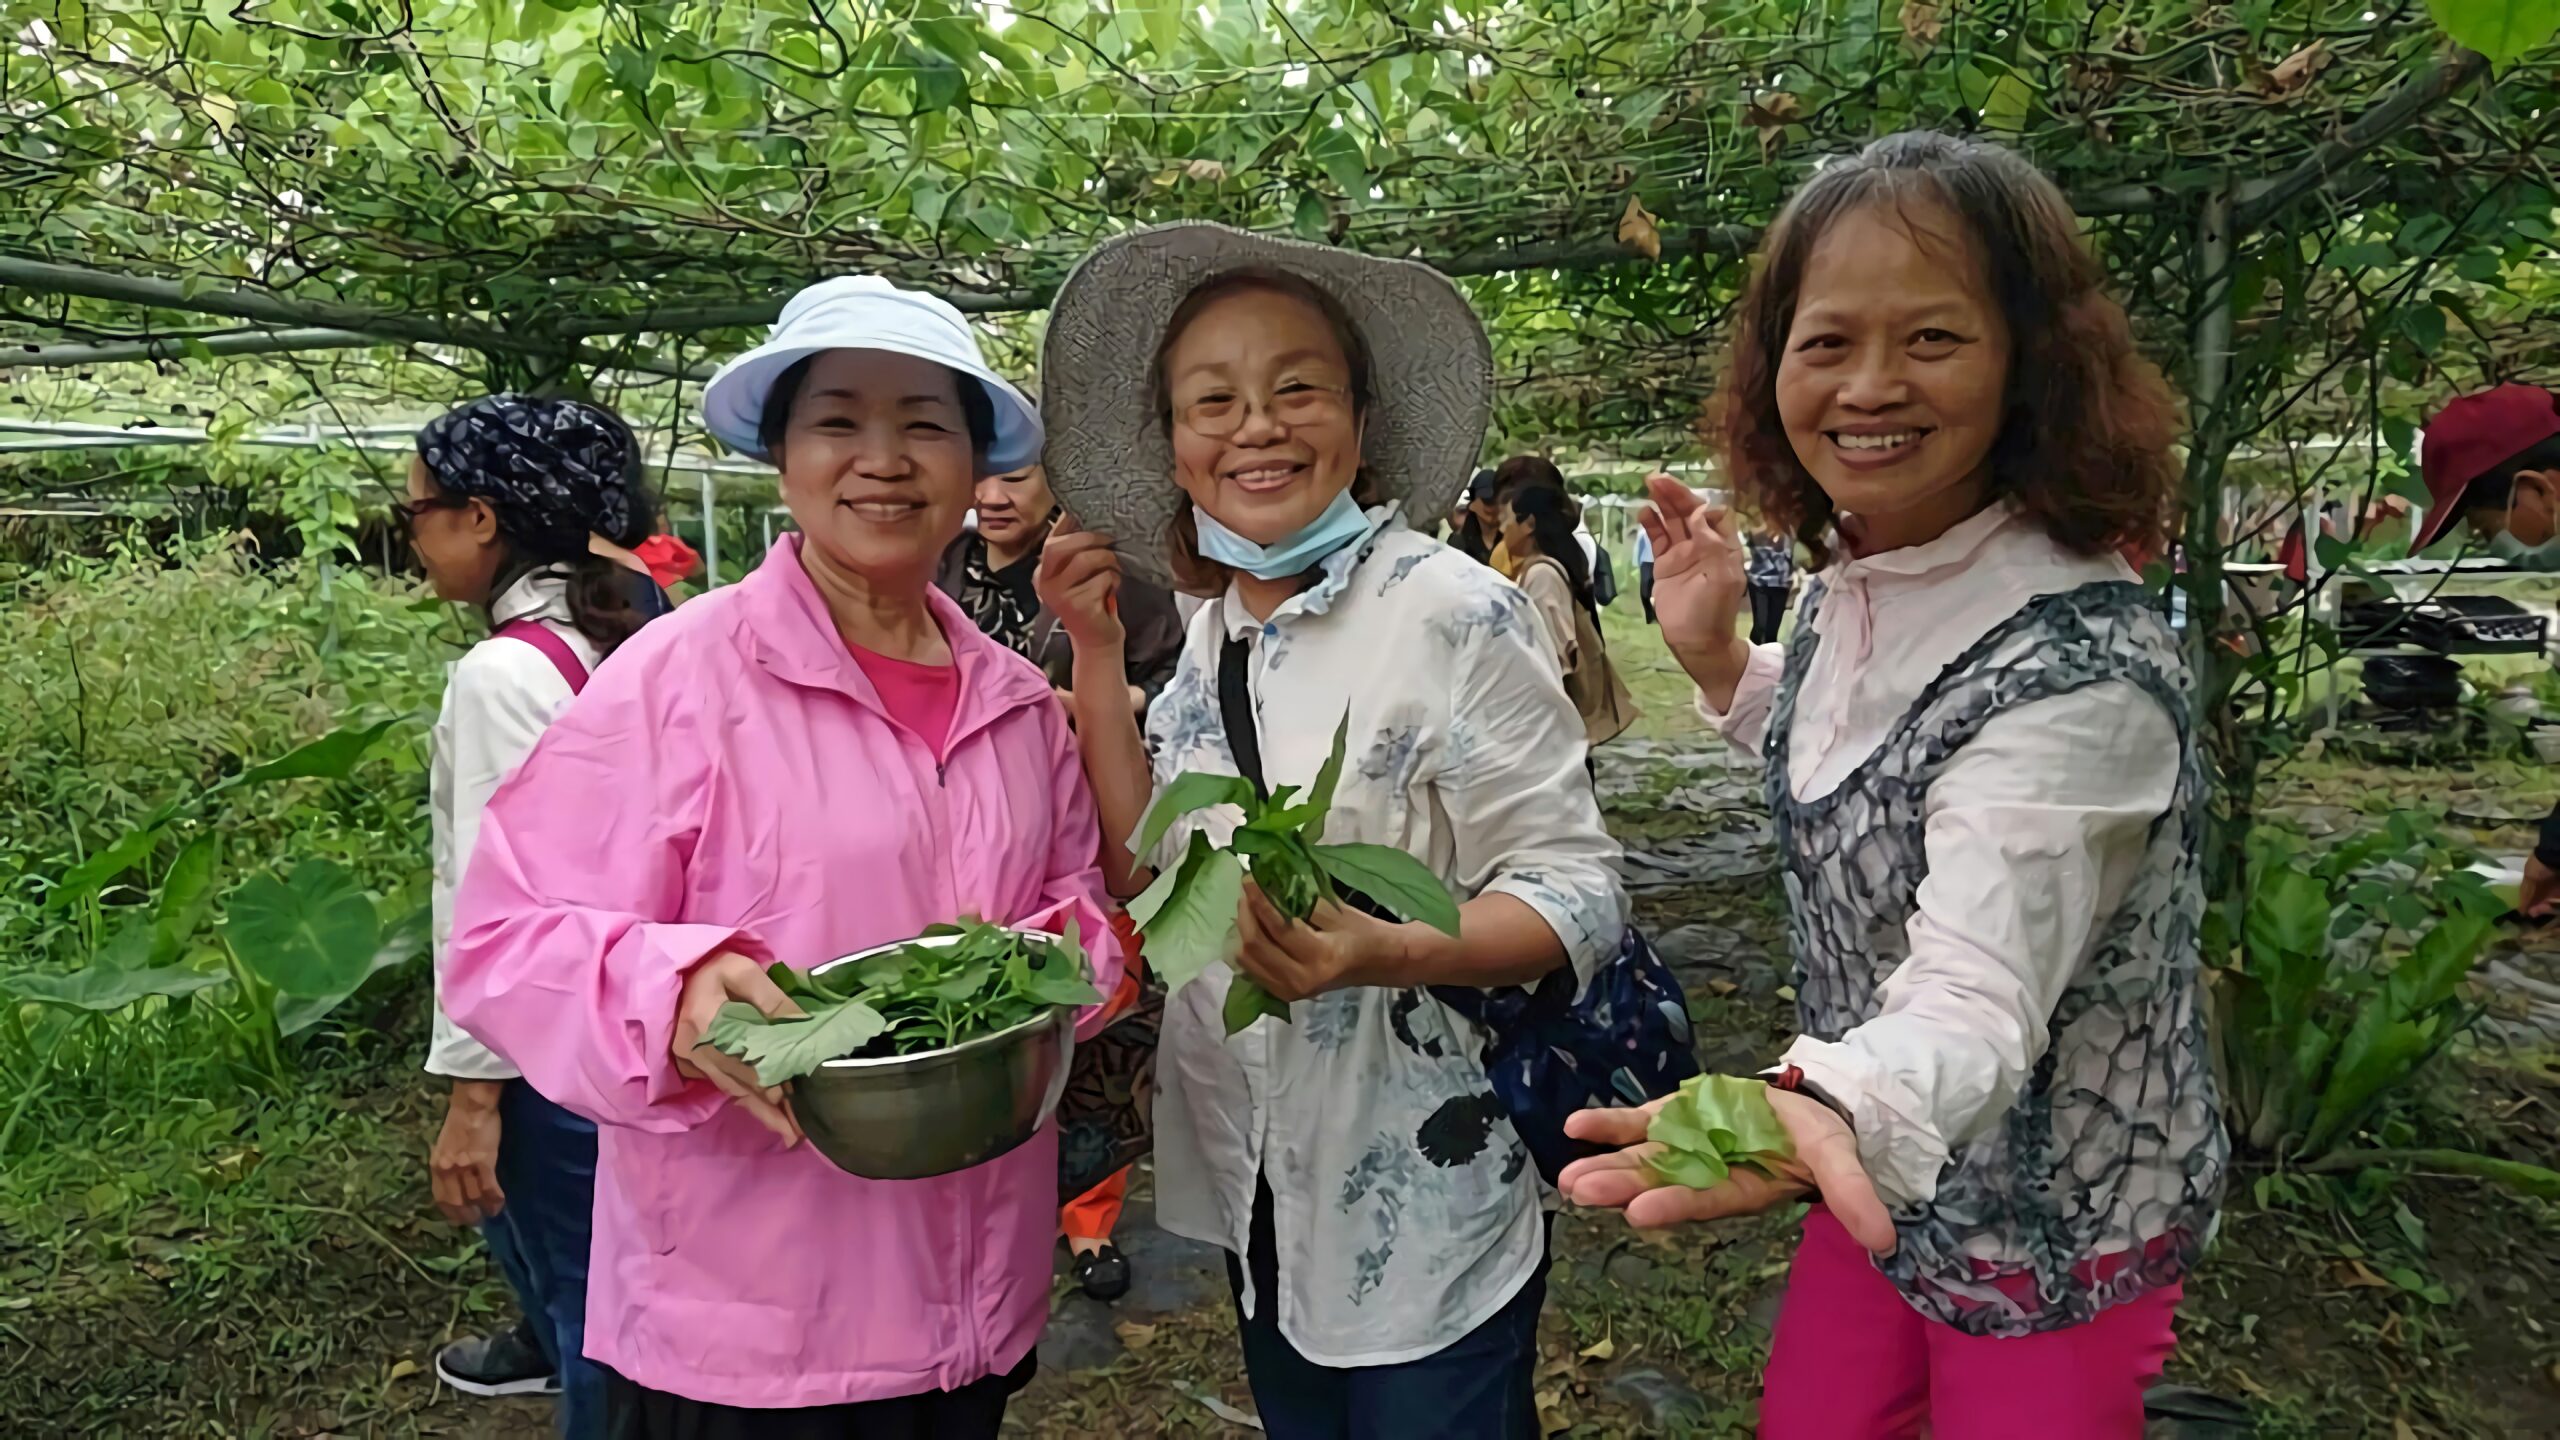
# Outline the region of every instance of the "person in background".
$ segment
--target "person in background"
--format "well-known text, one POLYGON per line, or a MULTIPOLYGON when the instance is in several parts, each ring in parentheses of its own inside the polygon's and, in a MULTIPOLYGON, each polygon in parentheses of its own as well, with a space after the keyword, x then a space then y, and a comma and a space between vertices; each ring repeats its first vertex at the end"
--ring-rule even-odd
MULTIPOLYGON (((1039 665, 1055 687, 1064 693, 1071 681, 1072 649, 1054 613, 1042 607, 1032 585, 1040 554, 1061 515, 1042 468, 1036 464, 978 481, 973 496, 977 527, 956 539, 943 556, 934 584, 957 602, 985 635, 1039 665)), ((1122 618, 1131 635, 1126 688, 1132 708, 1141 715, 1172 674, 1182 643, 1181 623, 1171 593, 1161 587, 1134 583, 1121 594, 1122 618)))
MULTIPOLYGON (((1351 736, 1324 839, 1394 845, 1424 861, 1460 901, 1459 936, 1327 902, 1290 921, 1250 882, 1236 911, 1240 947, 1168 999, 1154 1111, 1158 1220, 1169 1231, 1225 1248, 1249 1383, 1272 1440, 1532 1440, 1539 1432, 1532 1392, 1549 1251, 1540 1180, 1483 1072, 1484 1031, 1428 989, 1529 984, 1569 966, 1580 981, 1616 949, 1626 913, 1610 840, 1581 765, 1581 728, 1527 598, 1476 562, 1406 528, 1401 515, 1444 510, 1464 483, 1490 411, 1492 374, 1482 326, 1452 282, 1420 265, 1194 223, 1138 231, 1103 243, 1068 276, 1046 330, 1048 464, 1061 497, 1099 531, 1052 540, 1039 583, 1073 635, 1079 674, 1118 674, 1124 635, 1109 602, 1126 568, 1213 598, 1194 620, 1179 669, 1141 734, 1131 715, 1076 685, 1079 741, 1108 835, 1130 836, 1158 789, 1186 773, 1244 775, 1304 788, 1324 765, 1338 727, 1351 736), (1230 1036, 1222 1011, 1239 974, 1295 1008, 1287 1025, 1264 1013, 1230 1036)), ((1138 894, 1151 866, 1234 829, 1232 809, 1186 815, 1147 857, 1114 845, 1103 860, 1117 893, 1138 894)))
POLYGON ((1778 639, 1792 593, 1795 564, 1795 541, 1773 528, 1763 527, 1749 537, 1746 571, 1751 613, 1751 644, 1768 645, 1778 639))
MULTIPOLYGON (((1062 520, 1042 467, 1035 465, 979 480, 974 490, 975 531, 963 533, 946 551, 936 581, 990 638, 1039 665, 1062 699, 1072 705, 1072 648, 1055 614, 1040 603, 1032 584, 1043 546, 1062 520)), ((1125 1167, 1061 1209, 1061 1232, 1071 1252, 1071 1269, 1084 1293, 1107 1303, 1123 1296, 1132 1282, 1128 1259, 1111 1241, 1126 1198, 1130 1172, 1125 1167)), ((1129 634, 1125 680, 1131 709, 1141 716, 1172 675, 1183 641, 1183 627, 1169 590, 1133 581, 1120 591, 1121 618, 1129 634)), ((1138 1006, 1143 982, 1133 945, 1120 987, 1105 1008, 1106 1024, 1138 1006)), ((1133 935, 1123 927, 1124 946, 1133 935)))
POLYGON ((1607 549, 1599 543, 1589 529, 1587 509, 1579 500, 1567 495, 1575 542, 1583 553, 1590 575, 1593 600, 1597 609, 1606 609, 1613 603, 1618 591, 1612 558, 1607 549))
MULTIPOLYGON (((2549 389, 2508 382, 2449 402, 2425 425, 2420 451, 2422 472, 2431 497, 2423 523, 2409 550, 2414 556, 2435 545, 2462 523, 2475 542, 2485 545, 2504 537, 2514 545, 2534 551, 2560 537, 2560 403, 2549 389)), ((2528 916, 2545 920, 2560 913, 2560 805, 2541 824, 2534 850, 2526 861, 2516 909, 2528 916)))
POLYGON ((1766 1440, 1888 1436, 2138 1437, 2146 1388, 2168 1359, 2183 1281, 2211 1235, 2229 1163, 2201 1004, 2200 840, 2208 798, 2181 647, 2118 548, 2165 538, 2179 492, 2177 412, 2058 189, 2020 157, 1991 144, 1912 132, 1820 168, 1779 214, 1739 307, 1719 418, 1734 492, 1827 561, 1787 646, 1748 646, 1736 633, 1746 566, 1734 519, 1663 476, 1651 481, 1662 630, 1711 723, 1765 765, 1796 963, 1799 1037, 1764 1078, 1794 1156, 1701 1190, 1658 1184, 1643 1143, 1651 1107, 1576 1114, 1567 1133, 1630 1149, 1568 1166, 1561 1186, 1575 1203, 1620 1207, 1637 1226, 1712 1219, 1812 1200, 1778 1317, 1759 1419, 1766 1440))
POLYGON ((1654 601, 1655 569, 1656 560, 1650 531, 1639 525, 1634 541, 1634 552, 1639 576, 1639 597, 1645 622, 1649 625, 1657 623, 1654 601))
POLYGON ((425 1070, 450 1081, 445 1117, 429 1158, 431 1186, 439 1211, 453 1224, 479 1227, 523 1311, 516 1326, 444 1346, 433 1359, 439 1378, 465 1394, 556 1393, 558 1433, 573 1440, 602 1435, 602 1378, 582 1353, 596 1142, 594 1125, 545 1099, 506 1061, 450 1021, 440 1000, 454 903, 490 797, 604 660, 650 617, 637 597, 658 587, 616 558, 628 553, 610 537, 646 534, 654 520, 631 431, 610 411, 582 401, 497 394, 443 414, 420 432, 399 517, 437 598, 479 610, 492 631, 452 666, 431 740, 431 932, 439 983, 425 1070))
MULTIPOLYGON (((720 367, 701 393, 706 429, 730 450, 774 461, 794 527, 742 582, 701 594, 617 654, 490 802, 456 909, 442 992, 449 1013, 550 1097, 600 1123, 588 1354, 603 1370, 612 1440, 773 1440, 773 1436, 994 1437, 1011 1395, 1028 1381, 1049 1307, 1058 1169, 1054 1126, 989 1162, 928 1180, 855 1178, 807 1147, 781 1092, 702 1039, 725 1004, 790 1013, 769 965, 811 966, 967 917, 1081 936, 1106 996, 1122 968, 1096 858, 1100 832, 1065 715, 1037 666, 986 638, 931 581, 983 475, 1020 470, 1040 454, 1041 420, 1026 398, 988 369, 965 319, 945 302, 872 276, 813 284, 787 302, 766 343, 720 367)), ((1134 724, 1117 684, 1097 698, 1134 724)))
POLYGON ((1615 672, 1597 623, 1599 606, 1579 535, 1571 517, 1579 508, 1564 492, 1532 484, 1515 492, 1506 507, 1503 543, 1520 562, 1515 583, 1528 595, 1541 618, 1563 682, 1584 722, 1586 743, 1594 747, 1620 735, 1635 716, 1634 701, 1615 672))
POLYGON ((1501 540, 1503 522, 1512 498, 1526 488, 1537 487, 1565 494, 1566 488, 1562 475, 1550 461, 1535 455, 1514 455, 1495 467, 1490 493, 1496 528, 1491 532, 1496 540, 1486 562, 1506 579, 1517 580, 1520 561, 1501 540))
POLYGON ((1460 506, 1454 509, 1450 542, 1452 547, 1482 563, 1489 563, 1494 546, 1498 543, 1501 516, 1495 493, 1495 472, 1491 469, 1478 469, 1470 480, 1460 506))

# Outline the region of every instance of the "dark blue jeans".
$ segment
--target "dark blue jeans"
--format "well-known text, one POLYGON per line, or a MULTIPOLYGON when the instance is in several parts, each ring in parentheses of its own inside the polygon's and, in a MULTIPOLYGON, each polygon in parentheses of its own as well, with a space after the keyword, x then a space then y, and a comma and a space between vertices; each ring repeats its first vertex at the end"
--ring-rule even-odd
POLYGON ((501 1137, 496 1173, 506 1201, 499 1214, 483 1224, 482 1233, 524 1311, 545 1354, 554 1364, 563 1386, 554 1416, 562 1440, 597 1440, 604 1432, 604 1378, 601 1370, 583 1356, 583 1340, 597 1150, 595 1125, 542 1097, 521 1079, 507 1081, 500 1103, 501 1137))
POLYGON ((1249 1384, 1266 1433, 1278 1440, 1541 1440, 1533 1392, 1538 1319, 1546 1292, 1547 1255, 1518 1294, 1491 1318, 1446 1348, 1422 1359, 1389 1365, 1345 1368, 1320 1365, 1301 1355, 1279 1331, 1271 1192, 1258 1180, 1247 1259, 1261 1316, 1242 1314, 1243 1268, 1231 1252, 1227 1259, 1249 1384))

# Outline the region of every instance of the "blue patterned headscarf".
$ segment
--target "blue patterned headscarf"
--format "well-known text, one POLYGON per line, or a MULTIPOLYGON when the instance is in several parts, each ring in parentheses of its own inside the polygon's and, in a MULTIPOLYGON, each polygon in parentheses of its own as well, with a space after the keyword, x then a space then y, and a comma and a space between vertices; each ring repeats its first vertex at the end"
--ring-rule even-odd
POLYGON ((490 396, 456 408, 426 425, 418 434, 418 452, 437 484, 451 496, 489 501, 502 534, 519 546, 526 560, 564 560, 587 552, 590 533, 627 545, 637 510, 640 469, 637 442, 626 425, 608 409, 575 399, 534 397, 510 393, 490 396))

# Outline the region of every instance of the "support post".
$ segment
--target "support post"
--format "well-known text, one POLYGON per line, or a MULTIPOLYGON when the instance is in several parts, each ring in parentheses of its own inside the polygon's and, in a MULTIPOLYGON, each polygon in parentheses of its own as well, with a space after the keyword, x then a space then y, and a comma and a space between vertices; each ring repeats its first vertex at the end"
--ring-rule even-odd
POLYGON ((2232 347, 2231 277, 2234 231, 2231 187, 2226 181, 2204 196, 2195 261, 2197 312, 2195 319, 2190 395, 2196 421, 2188 463, 2187 582, 2189 597, 2188 648, 2194 677, 2199 734, 2208 731, 2224 690, 2216 666, 2225 598, 2223 570, 2225 501, 2223 471, 2229 445, 2225 399, 2232 347))
POLYGON ((716 509, 716 477, 708 470, 700 476, 700 491, 704 538, 703 553, 706 589, 716 587, 720 582, 718 540, 718 525, 716 509))

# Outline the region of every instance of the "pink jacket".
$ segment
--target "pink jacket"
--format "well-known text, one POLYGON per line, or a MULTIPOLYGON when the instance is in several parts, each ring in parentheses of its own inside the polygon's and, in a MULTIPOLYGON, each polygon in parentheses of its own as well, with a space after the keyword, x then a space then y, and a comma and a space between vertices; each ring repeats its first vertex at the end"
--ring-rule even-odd
POLYGON ((804 966, 966 916, 1051 927, 1075 917, 1108 995, 1121 969, 1096 862, 1099 826, 1064 716, 1037 668, 982 636, 948 598, 927 592, 964 677, 946 762, 887 716, 803 572, 792 536, 743 584, 711 592, 650 625, 613 656, 490 803, 457 903, 444 984, 451 1016, 516 1065, 540 1093, 601 1123, 585 1353, 642 1386, 716 1403, 770 1409, 869 1400, 951 1388, 1013 1368, 1033 1347, 1047 1315, 1058 1205, 1054 1130, 974 1170, 920 1182, 870 1182, 841 1173, 804 1144, 790 1150, 706 1082, 681 1078, 668 1056, 674 1009, 688 969, 724 948, 804 966))

